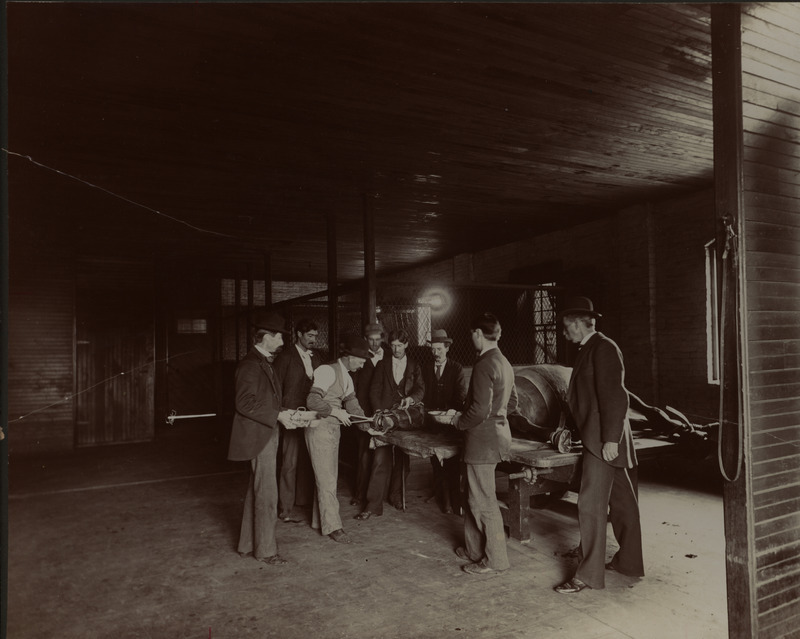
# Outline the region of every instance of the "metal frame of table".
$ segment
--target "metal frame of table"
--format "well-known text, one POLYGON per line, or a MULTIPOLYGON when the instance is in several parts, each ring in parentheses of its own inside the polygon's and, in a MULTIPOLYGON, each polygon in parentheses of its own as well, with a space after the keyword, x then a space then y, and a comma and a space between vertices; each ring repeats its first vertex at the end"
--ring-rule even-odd
MULTIPOLYGON (((508 476, 508 492, 506 502, 499 501, 504 523, 509 529, 509 535, 520 542, 530 540, 532 513, 531 498, 537 495, 552 494, 562 494, 570 489, 576 490, 579 486, 582 450, 579 446, 569 453, 558 453, 550 444, 513 437, 509 461, 499 463, 496 470, 508 476)), ((384 441, 399 447, 406 453, 420 457, 437 457, 439 461, 459 455, 463 444, 463 433, 452 430, 395 431, 380 437, 384 441)), ((675 443, 663 439, 636 437, 633 442, 640 460, 660 455, 668 451, 675 443)))

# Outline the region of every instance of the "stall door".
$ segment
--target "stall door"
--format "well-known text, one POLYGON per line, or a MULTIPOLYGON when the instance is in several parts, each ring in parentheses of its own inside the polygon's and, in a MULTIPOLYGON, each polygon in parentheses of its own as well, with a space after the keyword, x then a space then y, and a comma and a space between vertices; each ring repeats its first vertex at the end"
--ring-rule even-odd
POLYGON ((77 388, 76 407, 77 413, 76 446, 87 446, 152 440, 154 435, 154 327, 152 297, 146 291, 132 290, 80 290, 76 291, 76 370, 77 388))

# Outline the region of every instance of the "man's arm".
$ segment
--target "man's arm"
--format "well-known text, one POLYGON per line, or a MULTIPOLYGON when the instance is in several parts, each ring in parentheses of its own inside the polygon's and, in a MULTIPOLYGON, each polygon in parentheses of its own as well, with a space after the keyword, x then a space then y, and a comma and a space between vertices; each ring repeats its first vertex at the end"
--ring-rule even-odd
POLYGON ((343 398, 343 405, 345 408, 346 412, 352 415, 365 416, 365 414, 355 394, 352 393, 343 398))
POLYGON ((323 365, 314 370, 314 380, 306 400, 306 405, 309 410, 316 411, 320 417, 326 417, 333 416, 346 425, 350 424, 346 411, 340 408, 334 408, 324 399, 328 389, 335 381, 335 372, 332 366, 328 365, 323 365))
POLYGON ((414 360, 409 359, 409 365, 413 366, 412 373, 412 386, 408 395, 412 399, 414 403, 418 403, 422 401, 425 393, 425 384, 422 375, 421 365, 414 360))
POLYGON ((600 415, 601 439, 603 443, 611 443, 617 445, 621 440, 629 401, 628 396, 623 384, 624 374, 624 367, 618 351, 612 343, 603 341, 597 345, 594 360, 594 382, 600 415))
POLYGON ((491 375, 491 367, 485 362, 479 362, 473 370, 471 383, 472 393, 469 404, 462 415, 457 419, 454 425, 460 430, 465 430, 477 426, 489 417, 493 401, 493 381, 491 375))
POLYGON ((235 384, 236 391, 235 402, 235 408, 238 413, 263 425, 270 428, 276 428, 280 406, 276 405, 276 397, 273 392, 258 392, 262 384, 262 378, 265 374, 257 362, 246 361, 241 364, 236 373, 235 384))

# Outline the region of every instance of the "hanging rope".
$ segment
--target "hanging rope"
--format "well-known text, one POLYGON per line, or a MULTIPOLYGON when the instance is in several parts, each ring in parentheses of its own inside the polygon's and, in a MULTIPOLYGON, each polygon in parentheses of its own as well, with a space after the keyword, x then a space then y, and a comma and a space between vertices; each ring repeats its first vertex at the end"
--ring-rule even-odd
MULTIPOLYGON (((725 383, 725 344, 728 286, 728 281, 731 274, 735 275, 738 271, 738 266, 736 246, 736 233, 729 218, 725 217, 723 221, 725 229, 725 243, 721 258, 722 276, 720 331, 720 387, 719 424, 717 453, 719 469, 724 479, 730 482, 736 481, 740 476, 743 457, 743 427, 741 399, 741 377, 738 313, 738 303, 734 304, 736 312, 734 314, 734 334, 736 338, 736 355, 735 362, 737 373, 738 412, 736 421, 737 425, 737 456, 734 476, 730 477, 725 467, 722 452, 723 448, 725 383)), ((734 293, 734 303, 739 297, 734 293)))

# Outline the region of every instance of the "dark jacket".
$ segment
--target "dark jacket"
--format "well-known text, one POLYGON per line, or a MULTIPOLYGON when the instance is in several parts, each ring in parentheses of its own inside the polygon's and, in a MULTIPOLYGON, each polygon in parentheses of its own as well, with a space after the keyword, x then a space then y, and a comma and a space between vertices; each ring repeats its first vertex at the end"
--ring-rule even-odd
POLYGON ((370 407, 373 413, 378 410, 391 408, 400 402, 405 397, 411 397, 415 403, 422 401, 425 389, 419 364, 408 356, 405 372, 399 384, 395 383, 393 375, 392 364, 393 356, 390 355, 379 362, 375 368, 370 387, 370 407))
POLYGON ((619 456, 611 462, 611 466, 631 468, 637 464, 630 424, 627 416, 629 397, 624 385, 624 367, 622 355, 616 343, 601 333, 596 332, 579 351, 571 376, 567 395, 570 410, 581 435, 581 441, 585 449, 602 460, 602 447, 604 442, 617 442, 619 446, 619 456))
POLYGON ((425 389, 423 401, 426 410, 447 410, 451 409, 462 410, 467 394, 468 387, 463 366, 458 362, 448 358, 440 379, 436 380, 435 369, 436 365, 434 361, 427 362, 422 368, 423 381, 425 389))
POLYGON ((237 366, 235 377, 235 409, 228 454, 228 460, 240 461, 253 459, 259 455, 271 438, 279 436, 277 416, 281 409, 282 394, 280 384, 271 364, 257 349, 252 348, 237 366))
MULTIPOLYGON (((363 367, 354 373, 352 373, 356 392, 356 396, 360 405, 366 414, 371 416, 375 412, 371 405, 370 398, 370 390, 372 381, 376 367, 373 363, 371 359, 367 359, 363 367)), ((391 357, 391 351, 383 345, 384 359, 391 357)))
POLYGON ((457 428, 465 431, 464 461, 469 464, 482 464, 497 463, 510 458, 511 434, 507 416, 508 412, 516 412, 518 401, 515 387, 513 367, 497 348, 493 348, 479 356, 473 369, 464 411, 456 423, 457 428))
MULTIPOLYGON (((274 362, 274 367, 281 385, 283 397, 283 406, 293 409, 304 406, 313 381, 307 376, 303 362, 295 344, 293 344, 279 353, 274 362)), ((312 350, 311 359, 312 368, 316 369, 320 364, 320 357, 312 350)))

